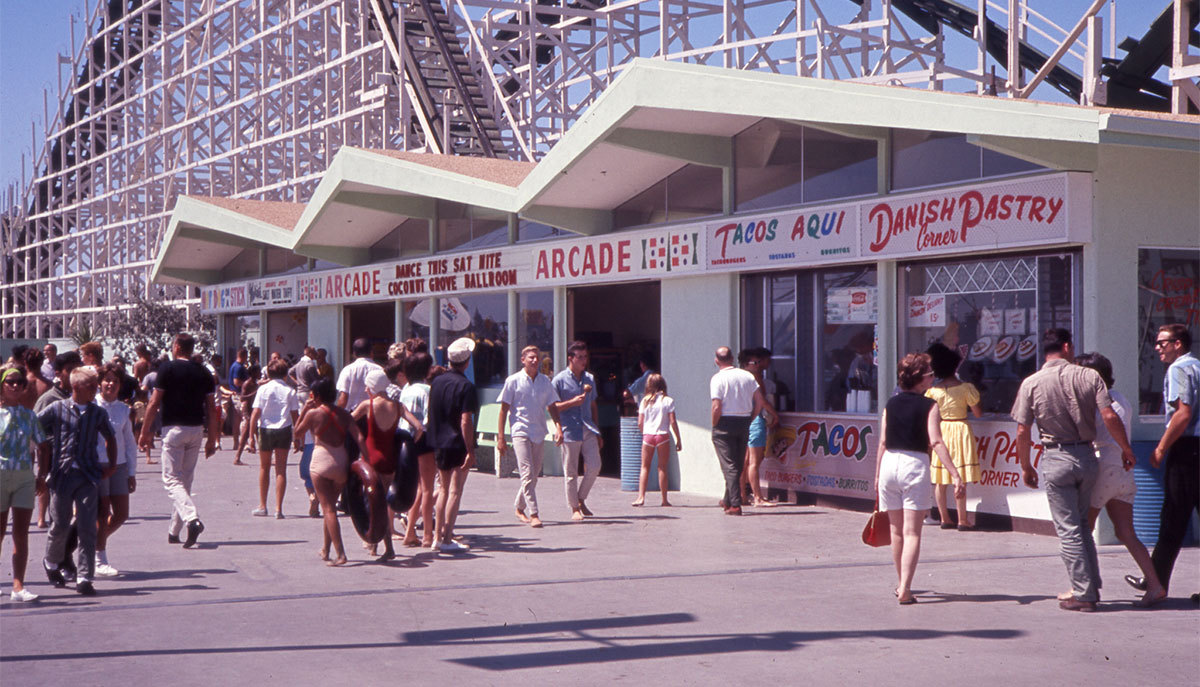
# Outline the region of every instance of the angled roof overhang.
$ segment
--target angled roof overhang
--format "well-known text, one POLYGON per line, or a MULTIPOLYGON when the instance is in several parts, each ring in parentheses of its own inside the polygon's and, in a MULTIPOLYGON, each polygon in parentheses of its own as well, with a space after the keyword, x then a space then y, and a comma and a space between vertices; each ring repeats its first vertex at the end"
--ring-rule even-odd
POLYGON ((431 219, 436 217, 438 202, 449 202, 505 213, 517 212, 516 189, 535 164, 507 160, 350 148, 340 150, 314 193, 297 226, 297 237, 294 249, 299 254, 347 265, 363 264, 369 261, 369 249, 403 222, 414 218, 431 219))
POLYGON ((222 281, 222 269, 246 250, 277 248, 291 250, 294 240, 292 229, 304 210, 304 203, 294 203, 194 196, 181 196, 177 199, 162 245, 151 274, 152 281, 163 283, 192 284, 210 284, 222 281))

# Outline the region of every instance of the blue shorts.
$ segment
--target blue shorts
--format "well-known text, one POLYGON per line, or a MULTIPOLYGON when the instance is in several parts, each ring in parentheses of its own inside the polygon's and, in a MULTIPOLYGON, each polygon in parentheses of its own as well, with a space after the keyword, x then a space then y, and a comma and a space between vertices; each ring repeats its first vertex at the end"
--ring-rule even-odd
POLYGON ((763 417, 760 415, 752 421, 749 428, 748 447, 753 448, 765 448, 767 443, 767 438, 768 434, 767 425, 763 417))

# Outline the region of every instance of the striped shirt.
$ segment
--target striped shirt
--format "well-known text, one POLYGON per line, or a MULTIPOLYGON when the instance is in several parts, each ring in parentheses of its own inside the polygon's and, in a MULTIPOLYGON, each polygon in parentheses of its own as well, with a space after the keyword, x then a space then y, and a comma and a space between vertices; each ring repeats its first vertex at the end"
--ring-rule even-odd
POLYGON ((106 411, 93 401, 84 406, 79 406, 70 399, 64 399, 51 404, 39 414, 39 419, 47 436, 51 440, 52 460, 50 481, 52 485, 58 476, 73 468, 78 470, 93 483, 100 481, 104 469, 101 465, 97 448, 99 435, 103 435, 106 441, 116 442, 116 436, 106 411))

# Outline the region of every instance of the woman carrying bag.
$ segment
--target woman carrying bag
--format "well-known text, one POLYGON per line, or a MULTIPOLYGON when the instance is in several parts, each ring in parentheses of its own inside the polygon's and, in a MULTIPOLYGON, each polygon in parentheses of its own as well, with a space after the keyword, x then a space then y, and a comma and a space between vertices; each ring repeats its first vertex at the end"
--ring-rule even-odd
POLYGON ((934 452, 949 472, 956 495, 964 491, 964 484, 943 442, 940 430, 940 414, 937 403, 923 395, 932 383, 933 375, 929 355, 913 353, 905 356, 898 366, 898 380, 901 390, 888 401, 882 417, 875 480, 880 510, 887 513, 890 527, 891 547, 899 582, 895 592, 900 605, 915 604, 916 600, 911 591, 911 584, 919 558, 923 518, 930 506, 932 486, 930 480, 930 451, 934 452))

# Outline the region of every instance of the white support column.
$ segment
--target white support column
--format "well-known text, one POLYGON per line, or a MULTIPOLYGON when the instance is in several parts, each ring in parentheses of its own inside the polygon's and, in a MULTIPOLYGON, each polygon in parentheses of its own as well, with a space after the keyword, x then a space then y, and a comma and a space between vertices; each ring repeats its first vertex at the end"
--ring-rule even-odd
POLYGON ((515 291, 510 290, 507 294, 508 341, 506 343, 506 373, 511 374, 519 370, 519 351, 526 344, 518 338, 519 329, 518 324, 520 315, 519 308, 519 294, 515 291))
POLYGON ((270 354, 270 350, 271 334, 269 330, 269 312, 261 309, 258 313, 260 321, 260 330, 259 361, 260 365, 265 366, 270 354))
POLYGON ((559 286, 553 288, 553 349, 554 369, 563 369, 566 365, 566 349, 568 345, 568 293, 566 287, 559 286))
POLYGON ((434 297, 430 299, 430 315, 429 336, 428 345, 431 355, 434 355, 436 362, 436 353, 441 342, 440 321, 440 298, 434 297))
POLYGON ((404 316, 404 305, 402 301, 397 300, 393 302, 394 308, 394 341, 401 342, 406 339, 407 328, 404 316))
POLYGON ((878 300, 878 312, 877 333, 879 345, 877 375, 877 387, 878 409, 881 410, 890 396, 896 383, 897 367, 899 356, 903 352, 899 343, 898 300, 899 296, 897 266, 896 261, 880 261, 877 268, 878 300))

